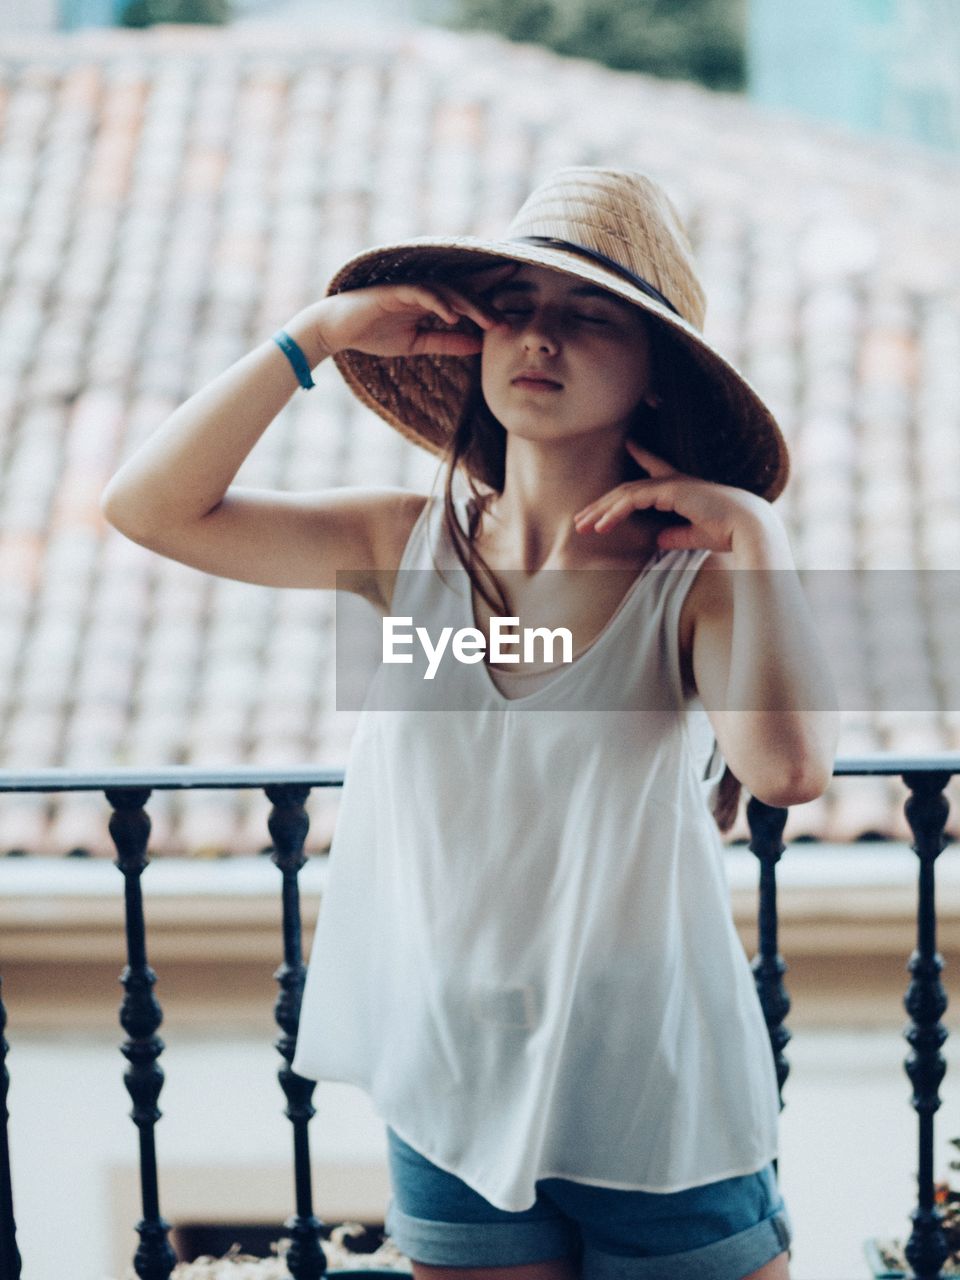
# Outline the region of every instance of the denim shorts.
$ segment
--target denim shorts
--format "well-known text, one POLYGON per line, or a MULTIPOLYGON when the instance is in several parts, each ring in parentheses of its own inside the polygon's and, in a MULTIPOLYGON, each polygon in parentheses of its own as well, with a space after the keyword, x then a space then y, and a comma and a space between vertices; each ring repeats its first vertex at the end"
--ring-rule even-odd
POLYGON ((661 1193, 612 1189, 556 1178, 538 1180, 536 1201, 531 1208, 513 1213, 496 1208, 455 1176, 437 1167, 387 1128, 393 1195, 385 1227, 400 1251, 416 1262, 447 1267, 502 1267, 568 1257, 578 1263, 584 1280, 741 1280, 788 1248, 793 1232, 772 1164, 755 1173, 729 1178, 677 1192, 661 1193))

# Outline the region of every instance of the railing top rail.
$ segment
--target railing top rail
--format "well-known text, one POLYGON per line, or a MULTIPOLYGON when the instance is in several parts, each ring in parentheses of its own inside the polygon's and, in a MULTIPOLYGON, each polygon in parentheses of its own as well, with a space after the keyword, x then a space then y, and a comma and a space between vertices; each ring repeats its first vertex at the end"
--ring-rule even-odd
POLYGON ((316 787, 337 787, 343 785, 344 769, 302 765, 270 768, 237 766, 214 769, 190 766, 174 766, 153 769, 119 768, 92 771, 58 768, 41 769, 28 771, 0 770, 0 793, 19 792, 59 792, 104 791, 108 789, 191 790, 226 789, 261 789, 267 786, 289 784, 316 787))
POLYGON ((879 753, 866 755, 837 757, 833 772, 835 776, 896 776, 908 773, 932 773, 943 772, 952 775, 960 773, 960 752, 945 752, 920 755, 905 755, 894 753, 879 753))
MULTIPOLYGON (((343 786, 344 768, 321 768, 309 765, 277 767, 239 766, 214 769, 185 765, 151 769, 125 768, 92 771, 58 768, 31 770, 0 770, 0 793, 25 792, 49 793, 133 789, 168 790, 257 789, 283 784, 327 788, 343 786)), ((838 757, 833 776, 896 776, 908 773, 935 773, 960 774, 960 751, 925 755, 904 755, 889 753, 838 757)))

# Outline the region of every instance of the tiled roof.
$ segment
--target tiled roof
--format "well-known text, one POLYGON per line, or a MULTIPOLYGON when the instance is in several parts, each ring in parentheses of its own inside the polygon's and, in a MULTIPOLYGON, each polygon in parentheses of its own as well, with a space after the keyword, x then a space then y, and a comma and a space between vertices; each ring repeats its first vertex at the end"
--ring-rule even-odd
MULTIPOLYGON (((667 186, 688 220, 710 303, 706 330, 772 404, 792 445, 795 476, 781 504, 804 567, 954 568, 960 549, 960 238, 960 166, 938 155, 761 112, 743 99, 597 67, 491 38, 432 31, 292 31, 257 28, 92 32, 6 44, 0 89, 0 763, 9 767, 316 762, 343 764, 353 718, 332 712, 331 605, 328 596, 216 581, 135 547, 103 524, 97 497, 121 459, 185 397, 316 296, 345 257, 367 244, 421 233, 498 233, 532 184, 561 163, 613 163, 649 170, 667 186)), ((242 468, 241 482, 302 488, 357 483, 430 484, 434 465, 352 400, 331 365, 320 367, 316 392, 296 396, 242 468)), ((186 805, 156 797, 157 845, 176 850, 254 849, 266 842, 262 804, 222 796, 186 805)), ((28 799, 0 804, 0 848, 105 848, 101 799, 72 800, 54 812, 28 799)), ((845 782, 791 815, 791 831, 842 839, 866 830, 902 835, 906 828, 885 784, 845 782)), ((960 748, 957 716, 884 713, 879 707, 847 718, 843 750, 960 748)))

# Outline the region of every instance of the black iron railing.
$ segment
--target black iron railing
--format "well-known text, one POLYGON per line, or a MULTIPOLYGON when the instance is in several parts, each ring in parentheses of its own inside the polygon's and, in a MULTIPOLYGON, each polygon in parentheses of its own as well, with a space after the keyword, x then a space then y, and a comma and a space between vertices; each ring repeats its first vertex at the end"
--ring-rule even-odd
MULTIPOLYGON (((314 1085, 291 1071, 304 978, 298 874, 305 862, 304 845, 310 823, 304 806, 312 788, 342 787, 343 770, 247 770, 207 771, 183 767, 151 772, 127 771, 92 773, 52 770, 35 773, 0 773, 0 804, 4 793, 102 791, 112 809, 108 827, 117 852, 116 864, 125 878, 125 912, 127 964, 121 977, 124 990, 119 1019, 127 1037, 120 1049, 129 1064, 124 1079, 133 1104, 130 1115, 138 1129, 142 1210, 134 1268, 141 1280, 167 1280, 176 1262, 168 1237, 170 1227, 160 1212, 154 1131, 161 1114, 157 1105, 165 1076, 158 1061, 165 1045, 157 1034, 163 1014, 153 989, 157 978, 148 961, 146 929, 140 879, 148 861, 150 821, 146 806, 153 790, 261 789, 271 803, 268 826, 273 848, 272 859, 282 875, 282 962, 275 975, 280 987, 274 1013, 281 1033, 275 1044, 283 1059, 278 1076, 287 1101, 286 1114, 293 1125, 295 1212, 285 1225, 292 1242, 285 1261, 295 1280, 317 1280, 326 1267, 320 1241, 321 1222, 313 1215, 308 1129, 314 1085)), ((6 1122, 6 1041, 2 1042, 0 1068, 3 1146, 0 1150, 0 1272, 4 1280, 20 1280, 21 1262, 16 1243, 6 1122)), ((0 1003, 0 1020, 6 1018, 0 1003)))
MULTIPOLYGON (((280 988, 274 1012, 281 1033, 275 1044, 282 1058, 279 1077, 293 1131, 295 1211, 285 1225, 292 1242, 285 1261, 294 1280, 318 1280, 326 1267, 320 1239, 322 1225, 313 1212, 308 1127, 313 1114, 313 1084, 291 1071, 305 974, 298 881, 309 823, 305 805, 312 789, 342 786, 342 770, 205 770, 178 768, 154 771, 0 773, 0 804, 7 793, 102 792, 112 810, 108 828, 117 851, 116 864, 124 876, 127 955, 120 1020, 127 1037, 120 1049, 129 1064, 124 1076, 139 1137, 142 1212, 134 1268, 141 1280, 167 1280, 176 1262, 160 1208, 154 1135, 164 1074, 158 1062, 164 1047, 158 1033, 163 1014, 154 992, 156 977, 148 962, 147 937, 140 880, 148 861, 150 822, 146 806, 154 790, 261 789, 272 805, 268 820, 273 860, 282 876, 282 962, 275 975, 280 988)), ((923 758, 885 756, 843 759, 836 764, 835 776, 899 776, 909 792, 904 806, 919 861, 916 947, 909 960, 910 980, 904 1002, 911 1021, 904 1034, 912 1049, 905 1061, 918 1117, 918 1199, 906 1255, 917 1280, 938 1280, 949 1251, 934 1200, 933 1123, 946 1064, 941 1052, 947 1033, 941 1021, 948 1001, 939 978, 943 962, 936 949, 935 860, 946 845, 947 799, 944 792, 951 777, 960 772, 960 755, 923 758)), ((782 837, 788 811, 749 800, 750 847, 760 863, 758 953, 751 964, 769 1033, 781 1093, 790 1068, 783 1052, 791 1036, 785 1024, 791 1006, 783 980, 787 967, 778 951, 776 865, 785 849, 782 837)), ((0 1000, 0 1277, 21 1280, 21 1259, 17 1248, 7 1127, 6 1014, 0 1000)))

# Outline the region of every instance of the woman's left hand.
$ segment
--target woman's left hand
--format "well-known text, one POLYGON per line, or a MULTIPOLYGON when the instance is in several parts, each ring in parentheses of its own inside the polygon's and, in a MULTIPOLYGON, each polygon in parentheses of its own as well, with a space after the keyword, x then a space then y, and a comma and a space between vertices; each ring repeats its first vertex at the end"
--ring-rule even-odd
POLYGON ((696 690, 709 715, 724 758, 752 794, 774 806, 797 804, 820 795, 830 780, 837 733, 836 696, 832 678, 796 574, 785 531, 770 503, 748 491, 684 474, 641 447, 628 442, 628 451, 650 477, 621 484, 586 507, 574 517, 577 531, 605 533, 639 510, 672 512, 689 522, 659 530, 657 544, 662 549, 705 548, 720 555, 706 557, 714 572, 697 576, 686 596, 680 625, 696 690))
POLYGON ((607 533, 636 511, 649 510, 673 513, 686 520, 688 524, 668 526, 658 532, 657 545, 661 550, 703 548, 718 552, 731 552, 744 563, 756 563, 758 558, 769 565, 771 552, 779 561, 786 550, 787 564, 792 564, 783 528, 771 505, 763 499, 743 489, 687 475, 642 447, 627 440, 626 449, 648 474, 648 478, 625 482, 586 506, 573 517, 577 532, 607 533))

